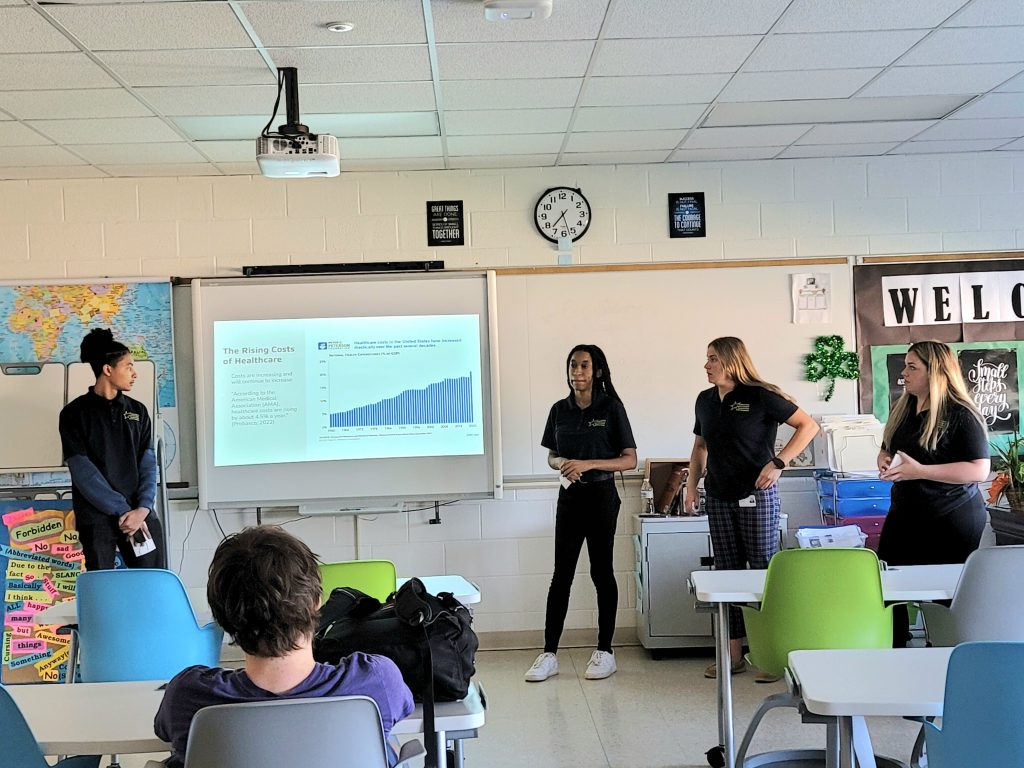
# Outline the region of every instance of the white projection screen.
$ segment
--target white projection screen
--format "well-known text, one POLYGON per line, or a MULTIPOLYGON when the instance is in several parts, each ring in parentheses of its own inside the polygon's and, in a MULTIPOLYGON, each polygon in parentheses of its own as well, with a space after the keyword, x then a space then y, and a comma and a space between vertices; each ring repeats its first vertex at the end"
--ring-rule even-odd
POLYGON ((390 505, 403 501, 500 498, 501 486, 495 283, 494 273, 470 273, 199 279, 192 281, 199 497, 203 509, 302 504, 343 509, 390 505))

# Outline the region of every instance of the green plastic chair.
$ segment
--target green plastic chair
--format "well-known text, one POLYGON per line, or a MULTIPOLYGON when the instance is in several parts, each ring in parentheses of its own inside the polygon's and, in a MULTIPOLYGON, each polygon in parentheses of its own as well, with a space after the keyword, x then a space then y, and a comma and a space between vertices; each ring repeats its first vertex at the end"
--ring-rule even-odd
POLYGON ((394 562, 387 560, 358 560, 320 564, 324 601, 336 587, 352 587, 383 602, 397 589, 397 577, 394 562))
MULTIPOLYGON (((796 650, 887 648, 892 647, 892 606, 884 605, 879 563, 876 554, 870 549, 823 548, 782 550, 769 561, 761 607, 742 606, 749 647, 748 661, 763 671, 782 677, 787 667, 789 652, 796 650)), ((757 710, 741 743, 736 765, 763 765, 784 758, 801 760, 821 758, 821 750, 793 750, 762 755, 754 756, 745 763, 747 749, 762 718, 772 708, 783 706, 800 707, 800 699, 792 692, 768 697, 757 710)), ((804 720, 828 724, 830 749, 836 744, 835 719, 815 720, 809 714, 804 720)), ((889 761, 880 760, 878 765, 887 765, 889 761)))

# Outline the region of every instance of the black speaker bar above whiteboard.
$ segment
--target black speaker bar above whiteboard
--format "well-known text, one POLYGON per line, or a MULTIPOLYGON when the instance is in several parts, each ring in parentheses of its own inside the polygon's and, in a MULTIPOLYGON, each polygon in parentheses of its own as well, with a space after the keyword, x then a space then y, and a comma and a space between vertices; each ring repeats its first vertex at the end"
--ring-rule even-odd
POLYGON ((426 260, 425 261, 371 262, 320 264, 251 265, 242 267, 243 276, 249 277, 272 276, 294 276, 324 274, 403 272, 426 272, 444 270, 444 260, 426 260))

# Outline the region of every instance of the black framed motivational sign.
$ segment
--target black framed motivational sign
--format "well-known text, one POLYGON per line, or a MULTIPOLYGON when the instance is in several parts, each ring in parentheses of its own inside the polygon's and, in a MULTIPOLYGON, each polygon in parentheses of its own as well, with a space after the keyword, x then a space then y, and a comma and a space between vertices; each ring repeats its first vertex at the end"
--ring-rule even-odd
POLYGON ((427 223, 427 246, 464 246, 464 223, 463 200, 450 200, 448 201, 427 201, 426 205, 427 223))
POLYGON ((668 197, 670 238, 706 237, 705 199, 703 191, 693 193, 669 193, 668 197))

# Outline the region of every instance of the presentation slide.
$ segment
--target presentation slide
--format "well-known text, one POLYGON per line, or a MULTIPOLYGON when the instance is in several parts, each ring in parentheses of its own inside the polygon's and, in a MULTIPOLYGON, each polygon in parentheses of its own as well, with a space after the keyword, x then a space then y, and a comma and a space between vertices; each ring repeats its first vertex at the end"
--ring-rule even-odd
POLYGON ((484 451, 484 431, 479 314, 215 321, 213 327, 214 466, 405 457, 482 455, 484 451))

